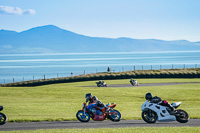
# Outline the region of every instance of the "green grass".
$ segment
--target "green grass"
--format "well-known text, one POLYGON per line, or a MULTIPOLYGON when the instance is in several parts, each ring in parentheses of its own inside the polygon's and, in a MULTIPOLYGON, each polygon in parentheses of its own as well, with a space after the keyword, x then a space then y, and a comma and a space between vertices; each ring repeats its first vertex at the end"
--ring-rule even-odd
MULTIPOLYGON (((141 119, 141 104, 145 101, 144 97, 147 92, 151 92, 153 94, 161 97, 162 99, 167 100, 171 103, 180 101, 183 103, 179 108, 186 110, 189 114, 191 118, 200 118, 200 96, 200 84, 188 84, 168 86, 141 87, 131 87, 117 88, 79 87, 82 86, 95 85, 95 81, 90 81, 86 82, 67 83, 42 86, 34 87, 0 87, 0 95, 1 103, 4 107, 3 111, 8 117, 8 121, 42 121, 46 120, 50 121, 57 120, 76 120, 76 112, 82 108, 82 104, 85 100, 85 94, 90 92, 98 97, 103 103, 114 102, 118 103, 116 109, 120 111, 123 119, 141 119)), ((138 79, 139 83, 151 83, 174 82, 200 82, 200 79, 138 79)), ((127 79, 125 80, 105 80, 109 84, 129 84, 129 80, 127 79)))
POLYGON ((187 132, 194 133, 199 133, 200 131, 200 127, 159 127, 161 128, 153 127, 138 127, 134 128, 102 128, 96 129, 92 128, 88 129, 46 129, 34 130, 16 131, 9 131, 5 133, 189 133, 187 132))

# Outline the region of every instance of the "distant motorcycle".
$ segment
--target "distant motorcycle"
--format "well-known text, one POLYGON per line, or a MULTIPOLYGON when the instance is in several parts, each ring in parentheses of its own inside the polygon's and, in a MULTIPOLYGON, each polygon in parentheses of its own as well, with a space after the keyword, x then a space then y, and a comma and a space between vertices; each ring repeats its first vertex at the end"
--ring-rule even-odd
POLYGON ((99 87, 107 87, 107 86, 106 82, 101 82, 103 83, 96 82, 98 88, 99 87))
MULTIPOLYGON (((6 123, 7 119, 6 115, 0 112, 0 125, 2 125, 6 123)), ((4 110, 3 109, 3 106, 0 106, 0 111, 4 110)))
MULTIPOLYGON (((155 123, 157 121, 177 121, 181 123, 185 123, 188 122, 189 118, 189 116, 187 112, 183 110, 179 109, 175 110, 175 113, 174 111, 172 115, 172 113, 169 109, 168 107, 160 105, 155 103, 151 103, 147 100, 148 101, 145 101, 141 107, 142 113, 142 118, 145 122, 150 123, 155 123)), ((176 103, 172 103, 172 105, 175 109, 179 107, 181 103, 182 102, 178 102, 176 103)))
POLYGON ((109 104, 105 105, 110 108, 107 112, 105 107, 96 107, 94 103, 89 104, 88 106, 91 105, 89 106, 94 106, 91 110, 87 109, 86 103, 82 103, 84 104, 81 106, 83 106, 82 110, 79 110, 76 114, 77 119, 82 122, 88 122, 90 119, 91 118, 95 121, 102 121, 106 119, 110 119, 112 121, 117 122, 121 120, 121 115, 119 111, 112 109, 117 105, 113 103, 111 105, 109 104))
POLYGON ((135 86, 139 86, 139 83, 135 80, 129 82, 132 84, 130 85, 135 86))

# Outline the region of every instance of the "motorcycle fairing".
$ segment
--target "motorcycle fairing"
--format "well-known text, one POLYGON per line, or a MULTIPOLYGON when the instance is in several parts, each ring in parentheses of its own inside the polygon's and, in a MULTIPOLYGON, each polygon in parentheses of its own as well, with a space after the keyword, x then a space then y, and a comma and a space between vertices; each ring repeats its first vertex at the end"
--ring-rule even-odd
POLYGON ((163 106, 153 103, 148 102, 148 100, 146 100, 145 103, 144 102, 141 108, 142 111, 149 109, 153 111, 157 114, 157 120, 160 121, 175 121, 176 119, 177 118, 173 115, 170 115, 168 111, 167 110, 168 107, 163 106))
POLYGON ((101 121, 105 119, 105 116, 103 115, 95 115, 93 119, 95 121, 101 121))
POLYGON ((96 103, 92 103, 88 105, 87 108, 88 109, 90 110, 96 106, 96 103))
POLYGON ((109 103, 105 106, 112 108, 116 107, 116 103, 110 103, 112 104, 109 103))

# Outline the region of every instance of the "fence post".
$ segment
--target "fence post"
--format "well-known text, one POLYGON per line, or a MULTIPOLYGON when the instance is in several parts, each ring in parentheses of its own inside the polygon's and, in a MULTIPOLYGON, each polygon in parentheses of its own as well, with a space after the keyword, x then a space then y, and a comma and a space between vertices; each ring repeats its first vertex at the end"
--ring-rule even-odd
POLYGON ((5 78, 4 80, 4 85, 5 83, 5 78))
POLYGON ((172 65, 172 70, 173 68, 173 63, 172 65))
POLYGON ((23 80, 24 82, 24 78, 23 76, 23 80))
POLYGON ((44 81, 45 79, 45 73, 44 75, 44 81))
POLYGON ((34 77, 33 75, 33 79, 34 81, 34 77))
POLYGON ((14 77, 13 79, 13 84, 14 82, 14 77))
POLYGON ((184 70, 185 68, 185 63, 184 65, 184 70))
POLYGON ((151 71, 152 69, 152 64, 151 66, 151 71))
POLYGON ((162 65, 160 65, 160 71, 162 69, 162 65))
POLYGON ((135 65, 134 67, 134 72, 135 70, 135 65))
POLYGON ((143 64, 142 66, 142 71, 143 69, 143 64))
POLYGON ((84 71, 84 76, 86 73, 84 69, 84 71))

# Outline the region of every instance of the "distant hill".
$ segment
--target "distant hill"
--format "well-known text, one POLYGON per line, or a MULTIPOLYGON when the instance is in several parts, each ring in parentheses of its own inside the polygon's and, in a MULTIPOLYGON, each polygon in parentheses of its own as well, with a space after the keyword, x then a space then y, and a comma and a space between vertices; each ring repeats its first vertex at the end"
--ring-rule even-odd
POLYGON ((88 52, 123 52, 146 51, 181 51, 196 50, 200 50, 200 42, 190 42, 186 40, 166 41, 162 40, 150 39, 139 39, 123 38, 125 37, 115 39, 111 38, 91 37, 86 36, 77 34, 60 28, 52 25, 46 25, 48 26, 43 26, 30 29, 26 31, 20 32, 11 31, 5 30, 0 30, 0 53, 8 53, 6 54, 13 53, 72 53, 77 52, 81 53, 88 52))

